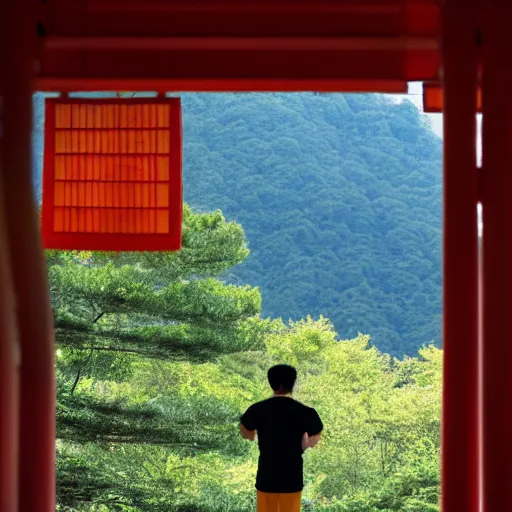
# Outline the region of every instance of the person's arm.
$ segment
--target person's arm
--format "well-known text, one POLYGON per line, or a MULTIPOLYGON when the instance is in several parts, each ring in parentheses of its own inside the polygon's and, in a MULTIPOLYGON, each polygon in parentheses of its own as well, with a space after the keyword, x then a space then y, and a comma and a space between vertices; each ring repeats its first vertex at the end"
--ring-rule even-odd
POLYGON ((323 429, 323 425, 321 420, 318 414, 314 409, 310 409, 310 415, 308 421, 307 429, 303 437, 302 445, 304 451, 310 448, 315 448, 320 440, 322 433, 323 429))
POLYGON ((308 447, 311 448, 315 448, 319 441, 320 441, 322 433, 321 432, 317 434, 312 436, 308 436, 308 447))
POLYGON ((255 410, 252 405, 244 414, 240 419, 240 434, 246 439, 250 441, 254 441, 256 436, 256 415, 255 410))
POLYGON ((254 441, 256 436, 256 430, 248 430, 241 422, 240 427, 241 436, 250 441, 254 441))
POLYGON ((315 448, 321 438, 321 433, 311 436, 309 436, 307 432, 305 432, 303 437, 302 444, 303 451, 307 451, 306 450, 311 448, 315 448))

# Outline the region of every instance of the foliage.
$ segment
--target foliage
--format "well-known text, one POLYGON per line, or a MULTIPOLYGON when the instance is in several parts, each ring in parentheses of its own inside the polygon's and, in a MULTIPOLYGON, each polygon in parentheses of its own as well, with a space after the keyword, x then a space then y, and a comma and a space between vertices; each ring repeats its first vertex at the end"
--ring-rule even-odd
POLYGON ((441 341, 441 141, 435 136, 414 105, 407 101, 400 103, 378 95, 291 94, 205 95, 183 95, 185 155, 184 188, 186 200, 196 209, 221 208, 227 218, 235 219, 243 225, 250 243, 251 255, 230 273, 232 281, 258 285, 263 297, 263 313, 272 317, 298 320, 308 315, 329 317, 341 338, 353 338, 360 332, 371 333, 373 342, 383 351, 399 356, 416 354, 419 345, 441 341))
MULTIPOLYGON (((220 252, 223 238, 201 239, 211 273, 230 269, 227 277, 231 283, 250 283, 259 287, 263 296, 263 315, 298 320, 308 315, 329 317, 342 338, 356 337, 359 331, 371 333, 373 342, 382 350, 398 356, 415 355, 418 347, 425 343, 440 343, 441 287, 441 144, 414 105, 407 101, 399 103, 381 95, 301 94, 183 94, 182 98, 184 138, 184 191, 186 200, 197 210, 209 211, 220 207, 228 219, 237 219, 244 227, 253 252, 242 264, 231 269, 231 254, 226 259, 220 252), (215 247, 220 261, 214 262, 208 254, 209 247, 215 247)), ((40 192, 40 166, 42 150, 42 98, 35 96, 36 113, 34 134, 36 184, 40 192)), ((181 271, 174 265, 189 264, 184 254, 179 261, 168 261, 168 272, 181 271)))
POLYGON ((267 396, 266 371, 275 362, 289 362, 300 370, 296 398, 318 409, 326 427, 320 446, 306 454, 305 512, 439 512, 439 470, 442 351, 433 345, 416 348, 425 341, 439 338, 439 182, 436 171, 440 146, 411 105, 376 96, 319 95, 185 95, 186 174, 192 203, 205 207, 222 205, 229 217, 243 220, 254 246, 251 256, 242 226, 226 220, 221 212, 199 213, 185 205, 183 250, 177 253, 112 254, 50 251, 47 255, 57 346, 57 441, 58 511, 252 512, 255 507, 254 479, 257 465, 257 448, 238 435, 238 418, 248 405, 267 396), (276 319, 263 318, 260 290, 245 283, 258 283, 264 292, 263 311, 276 319), (358 331, 375 333, 376 343, 358 331))
POLYGON ((208 214, 194 214, 185 208, 183 251, 169 254, 126 254, 114 255, 78 252, 66 253, 55 252, 49 255, 49 274, 57 344, 63 349, 72 351, 65 357, 66 371, 73 372, 77 366, 85 371, 89 368, 109 365, 112 360, 110 353, 136 354, 154 358, 166 358, 205 361, 214 355, 263 346, 261 333, 272 326, 272 322, 260 319, 261 298, 257 288, 225 284, 209 276, 241 261, 247 254, 245 239, 240 226, 225 221, 219 212, 208 214), (210 244, 220 249, 214 254, 211 248, 205 251, 204 246, 210 244))
MULTIPOLYGON (((265 349, 260 352, 246 352, 221 356, 217 361, 202 364, 145 359, 134 363, 135 372, 123 382, 91 381, 72 397, 66 395, 60 406, 68 409, 59 413, 59 502, 62 510, 95 510, 92 504, 102 504, 106 510, 159 510, 206 512, 251 512, 255 509, 253 485, 257 461, 256 448, 239 438, 236 419, 249 403, 266 397, 265 371, 269 364, 282 360, 265 349)), ((306 455, 305 511, 313 512, 439 512, 439 474, 441 351, 433 347, 423 349, 418 357, 407 360, 415 365, 415 371, 408 383, 403 383, 402 363, 369 346, 367 336, 341 342, 334 341, 326 320, 308 320, 286 327, 284 334, 288 356, 299 362, 300 378, 296 397, 316 407, 324 420, 326 429, 321 445, 306 455), (320 349, 303 351, 303 345, 320 349)))
MULTIPOLYGON (((187 264, 182 263, 182 254, 146 254, 48 253, 48 262, 57 337, 58 417, 58 511, 111 511, 248 512, 254 510, 254 482, 258 450, 238 436, 238 417, 249 404, 268 396, 265 373, 271 363, 288 362, 299 367, 298 399, 317 407, 327 427, 321 445, 306 456, 305 510, 351 512, 438 512, 439 478, 441 350, 431 347, 420 350, 419 357, 396 360, 371 345, 368 335, 341 342, 328 318, 283 322, 259 317, 260 298, 256 289, 226 285, 214 279, 205 258, 199 267, 201 244, 203 220, 211 214, 196 214, 187 209, 186 229, 199 246, 187 241, 187 264)), ((239 232, 232 247, 221 248, 235 262, 246 251, 242 228, 219 218, 214 230, 239 232)), ((213 247, 209 258, 218 261, 213 247)))
POLYGON ((226 460, 246 455, 248 447, 237 434, 236 425, 239 409, 235 400, 228 401, 224 395, 201 389, 195 394, 185 376, 200 369, 203 377, 217 368, 206 364, 223 354, 263 349, 265 335, 281 328, 281 322, 259 318, 261 299, 257 288, 225 284, 212 276, 242 261, 248 254, 244 233, 239 225, 225 221, 221 213, 197 214, 185 206, 183 250, 177 253, 112 254, 50 251, 47 256, 57 347, 58 407, 58 490, 60 507, 90 510, 166 510, 167 503, 179 495, 188 478, 198 474, 197 462, 209 467, 212 452, 226 460))

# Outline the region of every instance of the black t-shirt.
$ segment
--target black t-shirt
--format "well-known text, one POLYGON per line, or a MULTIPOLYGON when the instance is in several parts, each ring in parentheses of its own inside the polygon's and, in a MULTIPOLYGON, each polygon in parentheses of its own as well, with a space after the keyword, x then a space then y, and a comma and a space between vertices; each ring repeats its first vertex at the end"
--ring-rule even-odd
POLYGON ((287 397, 274 397, 252 405, 241 418, 242 425, 249 431, 257 430, 258 440, 260 453, 256 486, 257 490, 268 493, 291 493, 300 492, 303 488, 303 481, 302 440, 305 432, 310 436, 319 434, 323 429, 323 425, 319 416, 315 410, 287 397))

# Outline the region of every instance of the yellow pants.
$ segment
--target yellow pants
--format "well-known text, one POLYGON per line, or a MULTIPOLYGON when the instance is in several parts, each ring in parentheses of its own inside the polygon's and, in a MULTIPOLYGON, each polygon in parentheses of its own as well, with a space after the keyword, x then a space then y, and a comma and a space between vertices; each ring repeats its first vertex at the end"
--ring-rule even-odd
POLYGON ((301 492, 295 493, 284 493, 280 494, 276 493, 263 493, 258 491, 257 498, 257 512, 300 512, 301 508, 301 492))

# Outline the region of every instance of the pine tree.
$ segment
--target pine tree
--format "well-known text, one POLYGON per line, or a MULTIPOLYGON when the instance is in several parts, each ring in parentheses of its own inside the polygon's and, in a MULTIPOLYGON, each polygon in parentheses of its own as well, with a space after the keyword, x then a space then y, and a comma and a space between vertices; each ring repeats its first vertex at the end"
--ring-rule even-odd
POLYGON ((138 468, 163 455, 158 449, 172 446, 174 455, 192 456, 214 450, 227 454, 245 453, 246 448, 236 434, 236 422, 239 411, 222 402, 200 396, 134 396, 133 392, 101 394, 101 382, 126 382, 134 371, 156 378, 171 379, 168 362, 205 363, 226 354, 263 349, 265 334, 276 327, 277 323, 260 318, 261 296, 257 288, 227 284, 214 276, 225 276, 229 269, 243 261, 249 254, 243 229, 236 223, 226 221, 221 212, 198 214, 184 206, 183 249, 175 253, 100 253, 51 251, 47 254, 57 351, 58 403, 58 450, 59 502, 68 505, 97 500, 103 503, 119 500, 123 503, 141 504, 150 502, 154 489, 140 489, 136 483, 140 478, 127 478, 126 497, 105 498, 114 490, 119 491, 120 482, 112 480, 113 464, 129 445, 131 459, 138 468), (79 460, 73 454, 73 446, 79 446, 81 452, 93 449, 95 456, 79 460), (119 455, 103 465, 97 463, 101 449, 119 455))
POLYGON ((72 353, 72 362, 66 370, 68 374, 75 374, 74 389, 83 375, 92 373, 107 353, 133 354, 160 359, 206 361, 220 354, 247 350, 262 345, 261 330, 269 323, 258 319, 262 299, 257 288, 226 284, 212 277, 226 271, 246 258, 249 253, 242 228, 234 222, 227 223, 221 213, 196 214, 186 207, 184 219, 183 250, 175 253, 126 253, 116 254, 73 252, 51 252, 48 256, 49 273, 55 322, 56 346, 72 353))

